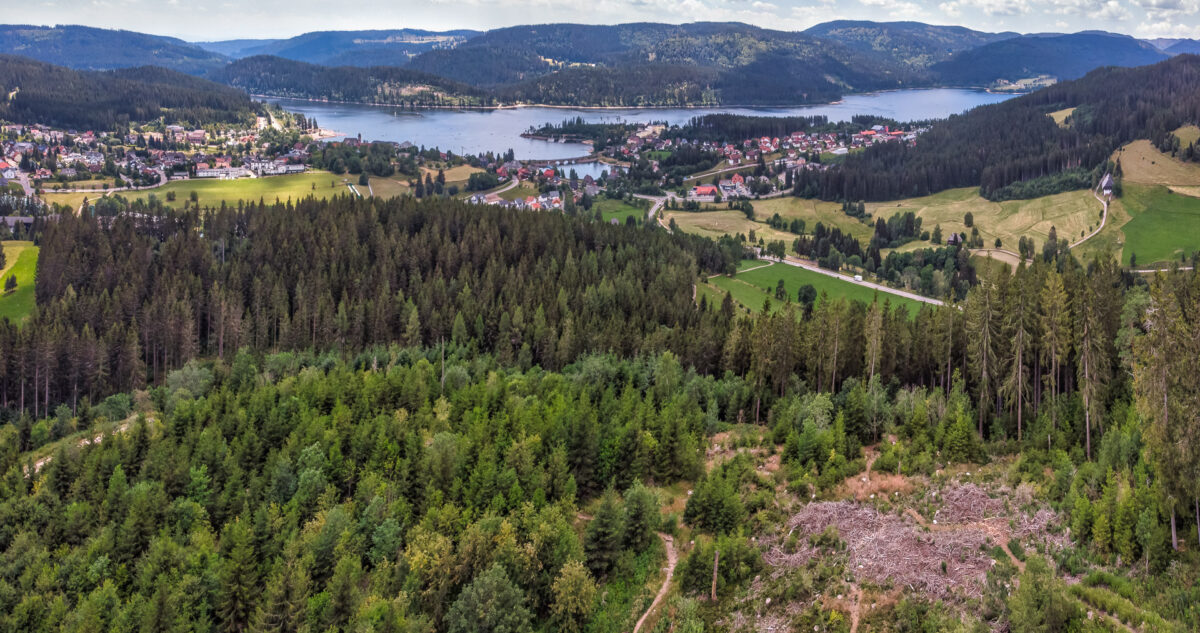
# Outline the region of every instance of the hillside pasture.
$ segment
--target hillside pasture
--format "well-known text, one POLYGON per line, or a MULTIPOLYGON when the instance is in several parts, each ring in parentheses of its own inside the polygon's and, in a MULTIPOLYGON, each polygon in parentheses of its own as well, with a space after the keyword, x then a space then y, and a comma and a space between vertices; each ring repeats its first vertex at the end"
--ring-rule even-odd
POLYGON ((1129 183, 1157 185, 1200 186, 1200 165, 1183 162, 1159 151, 1147 140, 1137 140, 1117 150, 1112 157, 1114 161, 1120 159, 1124 185, 1129 183))
POLYGON ((1136 254, 1138 267, 1157 266, 1165 267, 1179 260, 1181 256, 1188 257, 1200 247, 1200 198, 1178 194, 1163 186, 1137 186, 1125 185, 1122 201, 1130 219, 1120 227, 1125 239, 1122 254, 1122 263, 1128 266, 1131 255, 1136 254))
POLYGON ((869 240, 873 232, 872 225, 865 224, 856 218, 847 215, 841 210, 841 204, 809 199, 798 198, 788 196, 752 201, 756 221, 765 222, 776 213, 788 221, 795 219, 804 220, 806 232, 812 232, 818 221, 828 227, 836 227, 860 240, 869 240))
POLYGON ((1179 128, 1173 132, 1174 136, 1179 139, 1182 148, 1200 141, 1200 127, 1193 125, 1188 125, 1179 128))
POLYGON ((1048 114, 1057 125, 1061 127, 1068 127, 1067 119, 1077 108, 1072 107, 1052 112, 1048 114))
MULTIPOLYGON (((974 226, 978 228, 986 248, 993 248, 996 238, 1000 238, 1003 248, 1015 251, 1020 237, 1033 238, 1038 249, 1048 239, 1050 230, 1054 226, 1059 238, 1076 239, 1090 227, 1094 228, 1100 221, 1100 204, 1089 191, 1073 191, 1033 199, 993 202, 980 197, 975 188, 959 188, 923 197, 880 203, 867 203, 867 211, 875 217, 888 218, 895 214, 911 211, 922 220, 922 229, 932 231, 935 226, 940 225, 945 240, 951 233, 971 233, 971 228, 965 225, 965 214, 972 213, 974 226)), ((927 242, 917 242, 913 248, 933 245, 927 242)))
POLYGON ((768 300, 774 309, 786 304, 774 298, 774 292, 779 280, 783 280, 785 289, 792 302, 796 303, 798 290, 804 285, 812 285, 818 294, 818 303, 823 292, 830 298, 844 297, 850 300, 867 303, 886 300, 892 305, 903 305, 911 315, 921 308, 920 302, 882 292, 857 284, 849 277, 840 279, 787 264, 772 263, 747 260, 738 268, 742 271, 733 277, 720 276, 709 279, 709 283, 721 291, 728 291, 739 304, 753 311, 761 310, 764 300, 768 300))
POLYGON ((748 236, 750 231, 754 231, 757 238, 769 241, 783 240, 789 249, 797 236, 787 232, 775 230, 763 223, 748 219, 742 211, 732 210, 717 211, 687 212, 681 211, 666 211, 664 218, 665 223, 673 219, 681 231, 715 239, 725 235, 736 235, 740 234, 748 236))
POLYGON ((35 281, 39 248, 28 241, 4 241, 5 267, 0 273, 0 319, 6 318, 14 322, 22 322, 31 314, 35 306, 35 281), (18 287, 11 293, 3 293, 4 285, 11 276, 16 276, 18 287))

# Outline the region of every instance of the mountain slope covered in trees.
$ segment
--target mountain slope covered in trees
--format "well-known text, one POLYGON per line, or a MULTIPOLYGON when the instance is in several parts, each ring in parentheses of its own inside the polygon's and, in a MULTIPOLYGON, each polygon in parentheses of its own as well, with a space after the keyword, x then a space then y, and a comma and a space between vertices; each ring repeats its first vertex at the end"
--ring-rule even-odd
POLYGON ((253 121, 253 104, 244 92, 206 80, 157 67, 128 68, 109 71, 78 71, 20 57, 0 55, 0 94, 13 96, 0 101, 0 118, 22 123, 40 123, 72 128, 110 129, 124 123, 154 120, 163 117, 173 122, 197 125, 214 122, 253 121))
POLYGON ((1042 75, 1048 75, 1063 80, 1078 78, 1097 67, 1110 66, 1130 67, 1151 64, 1165 59, 1167 55, 1149 44, 1125 35, 1097 32, 1082 32, 1063 35, 1028 35, 1006 39, 959 52, 947 60, 933 65, 931 69, 942 83, 949 85, 987 86, 1001 80, 1012 81, 1042 75))
POLYGON ((129 31, 103 29, 81 26, 62 26, 0 25, 0 51, 6 54, 22 56, 61 66, 83 70, 102 70, 153 65, 193 74, 201 74, 223 65, 227 60, 225 56, 205 50, 178 39, 129 31))
POLYGON ((555 24, 497 29, 469 40, 455 49, 431 51, 414 58, 409 67, 481 86, 521 85, 524 91, 538 85, 537 79, 558 72, 568 77, 550 79, 546 85, 559 85, 577 80, 582 86, 605 76, 618 76, 628 73, 651 82, 644 91, 667 91, 683 70, 698 80, 708 78, 710 82, 698 88, 712 88, 721 103, 800 103, 835 98, 846 91, 862 91, 898 87, 915 78, 908 69, 805 34, 768 30, 742 24, 695 23, 680 25, 654 24, 629 24, 610 26, 555 24), (773 81, 764 87, 761 80, 771 74, 773 81))
POLYGON ((990 33, 977 31, 963 27, 930 25, 918 22, 880 22, 845 20, 838 20, 820 24, 805 30, 806 34, 823 39, 837 42, 860 52, 875 54, 898 63, 917 68, 926 68, 932 64, 946 59, 956 52, 972 49, 985 44, 1019 36, 1014 32, 990 33))
POLYGON ((195 43, 199 47, 237 59, 261 55, 269 55, 297 61, 334 66, 346 66, 405 65, 414 55, 437 48, 451 48, 479 33, 475 31, 459 30, 441 32, 416 29, 394 29, 390 30, 329 31, 309 32, 292 38, 271 40, 238 40, 195 43))
POLYGON ((877 144, 824 172, 802 172, 795 185, 800 193, 833 200, 886 200, 923 195, 955 187, 980 186, 982 195, 994 199, 1013 197, 1009 187, 1017 183, 1037 182, 1081 170, 1090 183, 1091 171, 1104 166, 1114 149, 1135 139, 1149 139, 1159 145, 1175 129, 1200 120, 1200 56, 1180 55, 1149 67, 1099 69, 1078 80, 1061 83, 1015 99, 978 108, 932 125, 913 146, 898 144, 877 144), (1068 126, 1058 127, 1047 114, 1064 108, 1076 108, 1068 126))
POLYGON ((387 66, 367 68, 324 66, 269 56, 256 56, 238 60, 210 75, 213 80, 256 94, 284 97, 323 99, 361 103, 413 104, 422 105, 484 105, 490 102, 489 96, 483 91, 464 84, 415 70, 387 66))

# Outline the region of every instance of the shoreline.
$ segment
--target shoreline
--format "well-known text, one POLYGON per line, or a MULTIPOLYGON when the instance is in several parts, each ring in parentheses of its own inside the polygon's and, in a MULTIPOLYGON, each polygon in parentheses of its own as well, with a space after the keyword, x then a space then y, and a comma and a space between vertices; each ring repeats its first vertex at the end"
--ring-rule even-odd
POLYGON ((596 111, 627 110, 751 109, 766 110, 783 110, 801 108, 813 108, 843 104, 849 96, 861 96, 882 95, 894 92, 933 90, 962 90, 992 94, 1010 94, 1020 96, 1029 92, 999 92, 986 87, 931 86, 916 88, 892 88, 874 91, 849 93, 834 101, 788 104, 728 104, 724 103, 708 104, 667 105, 573 105, 530 103, 515 103, 491 105, 428 105, 408 106, 401 104, 378 103, 258 94, 248 94, 251 98, 301 102, 321 104, 354 105, 370 107, 402 109, 406 112, 441 111, 485 112, 533 108, 596 111))

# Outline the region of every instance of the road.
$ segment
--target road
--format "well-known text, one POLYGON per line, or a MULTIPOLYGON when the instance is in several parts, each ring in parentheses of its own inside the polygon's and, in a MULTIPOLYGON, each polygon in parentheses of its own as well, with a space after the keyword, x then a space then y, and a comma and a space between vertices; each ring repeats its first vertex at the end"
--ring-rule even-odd
POLYGON ((1094 197, 1102 204, 1103 212, 1101 218, 1101 222, 1098 228, 1075 242, 1070 244, 1068 248, 1072 249, 1088 240, 1100 232, 1104 228, 1108 215, 1108 201, 1103 199, 1100 195, 1093 191, 1094 197))
POLYGON ((866 281, 858 281, 833 271, 827 270, 803 260, 789 256, 782 260, 768 256, 762 256, 761 259, 798 267, 814 272, 838 279, 845 282, 867 287, 882 292, 933 305, 941 306, 945 303, 940 300, 866 281))

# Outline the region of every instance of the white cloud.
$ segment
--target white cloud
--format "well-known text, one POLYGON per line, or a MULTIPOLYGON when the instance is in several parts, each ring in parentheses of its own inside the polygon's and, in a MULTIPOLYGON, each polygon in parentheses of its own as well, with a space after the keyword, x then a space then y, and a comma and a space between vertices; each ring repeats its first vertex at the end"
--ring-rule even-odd
POLYGON ((1028 0, 953 0, 938 5, 941 10, 955 17, 960 16, 965 9, 981 12, 988 16, 994 17, 1017 16, 1029 13, 1030 9, 1028 0))

